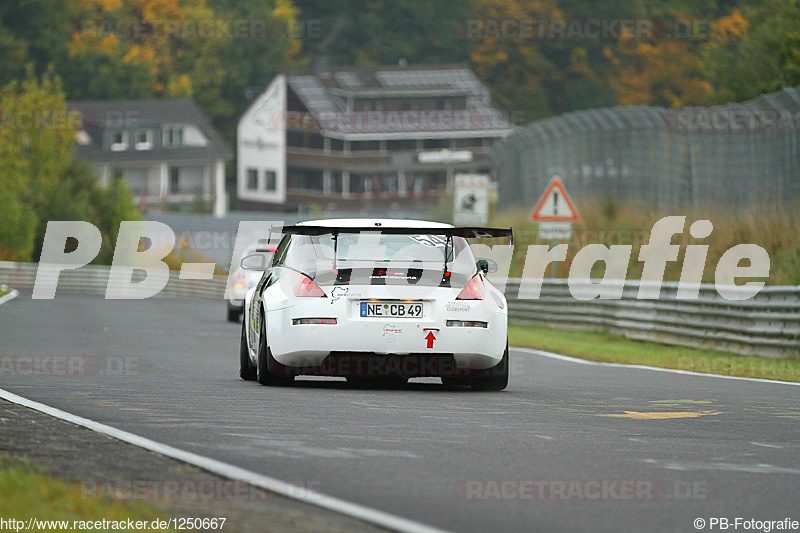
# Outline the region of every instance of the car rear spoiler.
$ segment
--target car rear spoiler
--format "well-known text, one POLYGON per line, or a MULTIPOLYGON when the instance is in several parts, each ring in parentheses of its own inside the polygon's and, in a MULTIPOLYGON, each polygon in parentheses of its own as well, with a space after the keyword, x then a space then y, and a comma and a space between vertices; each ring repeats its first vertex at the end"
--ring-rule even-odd
POLYGON ((282 234, 313 236, 332 235, 334 246, 334 270, 336 266, 336 251, 338 247, 338 235, 342 233, 353 234, 365 232, 399 235, 423 235, 428 234, 445 236, 446 240, 444 248, 444 265, 445 277, 448 272, 448 247, 452 245, 452 237, 456 236, 466 238, 507 238, 509 246, 513 244, 513 234, 511 228, 466 227, 387 227, 377 225, 358 227, 336 226, 291 225, 282 227, 282 234))
POLYGON ((448 237, 456 236, 466 238, 508 238, 509 244, 513 244, 513 237, 512 228, 466 227, 395 227, 373 226, 354 227, 338 226, 291 225, 282 227, 282 233, 295 235, 318 236, 330 234, 335 235, 342 233, 360 233, 365 232, 400 235, 416 235, 425 234, 442 235, 448 237))

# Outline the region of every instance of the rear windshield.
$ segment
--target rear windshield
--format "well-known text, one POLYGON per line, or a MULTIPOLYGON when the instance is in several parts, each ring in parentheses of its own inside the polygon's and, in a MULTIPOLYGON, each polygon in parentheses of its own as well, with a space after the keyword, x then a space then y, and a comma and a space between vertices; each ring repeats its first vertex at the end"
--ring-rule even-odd
MULTIPOLYGON (((444 260, 446 237, 439 235, 394 235, 376 234, 372 235, 346 234, 339 234, 337 248, 337 261, 390 261, 400 253, 406 259, 426 261, 444 260)), ((332 236, 322 236, 317 238, 317 242, 323 250, 327 250, 327 256, 331 258, 334 245, 332 236)), ((451 253, 450 248, 447 253, 451 253)))
MULTIPOLYGON (((444 269, 446 237, 442 235, 418 234, 398 235, 390 234, 368 233, 357 234, 341 233, 336 244, 336 262, 338 267, 355 266, 368 266, 363 263, 384 263, 395 261, 421 263, 427 268, 437 268, 444 269)), ((310 261, 318 263, 315 269, 322 270, 333 266, 334 242, 332 235, 314 236, 294 235, 286 257, 286 265, 302 270, 310 261)), ((466 240, 462 237, 453 237, 447 248, 447 261, 450 269, 456 256, 462 262, 474 265, 474 260, 466 240), (469 254, 462 258, 463 253, 469 254)))

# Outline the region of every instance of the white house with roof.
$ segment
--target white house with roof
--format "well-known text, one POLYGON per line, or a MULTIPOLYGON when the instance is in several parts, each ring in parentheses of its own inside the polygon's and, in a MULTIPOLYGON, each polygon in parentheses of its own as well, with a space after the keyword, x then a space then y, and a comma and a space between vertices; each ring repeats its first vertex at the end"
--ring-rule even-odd
POLYGON ((144 209, 165 206, 191 205, 201 201, 210 205, 214 216, 223 217, 228 209, 225 189, 225 164, 233 155, 220 136, 193 101, 188 99, 150 100, 69 101, 68 108, 79 111, 81 118, 81 127, 77 134, 76 155, 91 162, 100 183, 106 183, 114 179, 124 180, 137 205, 144 209))
POLYGON ((489 155, 492 144, 510 133, 512 128, 506 117, 492 102, 488 90, 470 69, 462 65, 435 66, 327 67, 292 69, 278 74, 240 119, 237 134, 237 193, 242 206, 282 205, 287 206, 316 202, 353 206, 359 203, 409 203, 435 199, 451 190, 455 173, 492 173, 492 163, 489 155))

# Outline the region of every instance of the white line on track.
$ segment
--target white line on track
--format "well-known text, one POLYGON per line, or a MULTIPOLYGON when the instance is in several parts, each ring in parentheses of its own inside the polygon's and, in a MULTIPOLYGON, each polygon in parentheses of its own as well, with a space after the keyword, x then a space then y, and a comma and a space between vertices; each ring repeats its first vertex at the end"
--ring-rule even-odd
POLYGON ((246 483, 272 492, 391 530, 406 533, 441 533, 445 531, 434 527, 320 493, 253 472, 219 461, 157 442, 95 421, 77 416, 61 410, 17 395, 0 388, 0 398, 128 443, 192 465, 225 478, 246 483))
POLYGON ((694 376, 746 381, 773 384, 800 386, 800 382, 792 382, 755 378, 744 377, 705 373, 651 366, 600 362, 581 359, 545 351, 527 348, 513 347, 510 349, 530 355, 540 356, 585 365, 632 369, 640 369, 694 376))
POLYGON ((18 295, 18 291, 13 289, 11 289, 8 293, 1 297, 0 298, 0 305, 1 305, 11 300, 15 299, 18 295))

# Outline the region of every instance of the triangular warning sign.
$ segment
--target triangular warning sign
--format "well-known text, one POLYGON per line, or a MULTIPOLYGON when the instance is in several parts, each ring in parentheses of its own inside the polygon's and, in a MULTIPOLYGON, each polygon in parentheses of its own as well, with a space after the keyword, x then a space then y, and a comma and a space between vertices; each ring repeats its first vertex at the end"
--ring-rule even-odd
POLYGON ((576 222, 580 220, 577 210, 571 199, 567 193, 562 182, 558 176, 554 176, 548 185, 544 193, 537 203, 530 216, 530 220, 536 222, 576 222))

